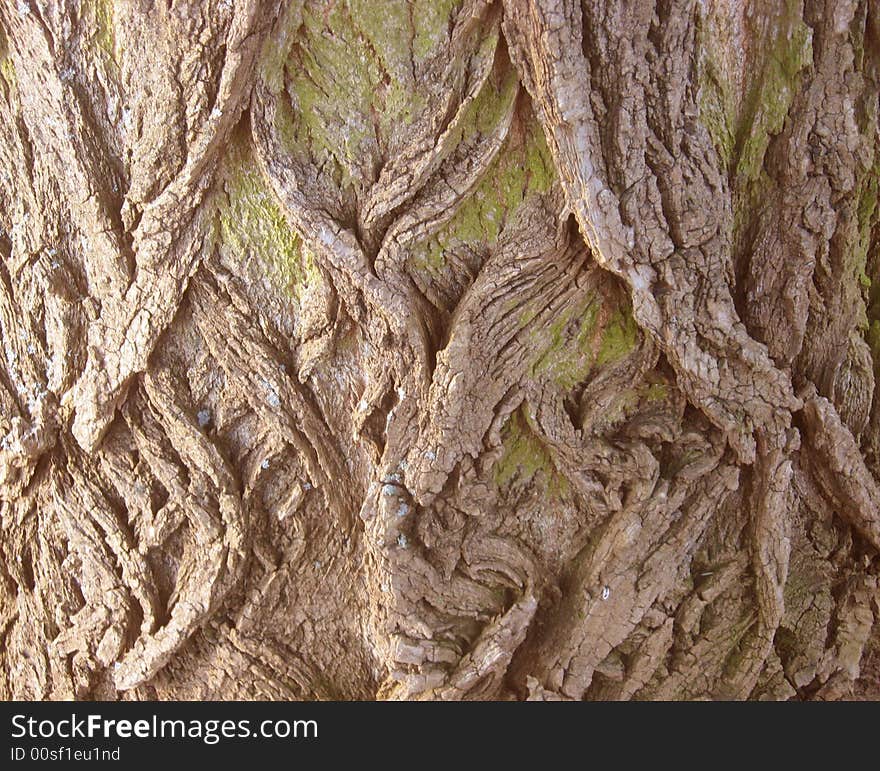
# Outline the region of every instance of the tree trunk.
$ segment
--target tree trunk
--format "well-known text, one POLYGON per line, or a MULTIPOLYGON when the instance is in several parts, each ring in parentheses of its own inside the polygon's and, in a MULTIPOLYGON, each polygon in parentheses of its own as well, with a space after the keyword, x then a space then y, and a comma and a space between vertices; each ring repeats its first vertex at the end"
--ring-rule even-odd
POLYGON ((880 698, 880 206, 880 2, 876 0, 305 0, 0 0, 0 514, 0 698, 212 699, 497 699, 880 698))

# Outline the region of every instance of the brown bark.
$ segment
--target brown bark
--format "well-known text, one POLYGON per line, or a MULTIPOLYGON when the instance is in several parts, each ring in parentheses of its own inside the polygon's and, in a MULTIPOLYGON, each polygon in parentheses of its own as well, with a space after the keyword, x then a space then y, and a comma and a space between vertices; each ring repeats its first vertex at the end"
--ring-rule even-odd
POLYGON ((880 697, 880 224, 880 4, 875 0, 503 0, 292 0, 141 1, 0 0, 0 529, 0 696, 7 698, 803 699, 880 697))

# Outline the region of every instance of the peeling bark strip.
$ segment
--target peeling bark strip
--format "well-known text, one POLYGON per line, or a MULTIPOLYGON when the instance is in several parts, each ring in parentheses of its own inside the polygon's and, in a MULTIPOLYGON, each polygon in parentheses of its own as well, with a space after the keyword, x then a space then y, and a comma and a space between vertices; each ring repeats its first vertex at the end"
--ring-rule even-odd
POLYGON ((777 4, 684 1, 464 0, 187 0, 183 2, 0 0, 0 698, 388 698, 425 699, 880 698, 880 205, 880 4, 875 0, 786 0, 777 4))

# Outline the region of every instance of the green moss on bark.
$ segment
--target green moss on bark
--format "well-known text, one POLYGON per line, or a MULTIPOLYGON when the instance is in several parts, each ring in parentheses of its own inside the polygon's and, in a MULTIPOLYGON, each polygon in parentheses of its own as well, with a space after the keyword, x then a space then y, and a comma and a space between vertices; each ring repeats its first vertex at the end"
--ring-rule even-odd
POLYGON ((110 0, 84 0, 81 7, 82 14, 92 28, 91 42, 98 50, 103 58, 108 59, 112 62, 116 62, 116 40, 114 22, 114 3, 110 0))
POLYGON ((564 389, 570 389, 585 381, 595 367, 614 363, 624 358, 636 347, 639 337, 638 327, 632 315, 628 301, 621 299, 618 307, 614 299, 600 295, 587 298, 584 302, 567 310, 548 330, 537 333, 533 346, 539 353, 533 362, 531 369, 532 375, 548 377, 564 389))
MULTIPOLYGON (((440 270, 445 266, 445 256, 448 251, 463 248, 480 251, 495 245, 505 225, 515 217, 519 208, 529 195, 546 193, 553 184, 555 172, 543 134, 536 120, 530 116, 521 127, 522 131, 508 137, 480 183, 464 201, 449 221, 434 235, 413 251, 411 262, 415 269, 440 270)), ((516 84, 515 78, 510 77, 499 88, 489 83, 472 107, 473 117, 466 120, 462 132, 466 136, 470 127, 485 133, 495 128, 503 113, 502 106, 514 96, 516 84)))
POLYGON ((304 289, 322 279, 312 256, 285 218, 276 198, 260 171, 246 141, 239 137, 231 146, 220 175, 221 192, 217 196, 217 206, 220 248, 232 251, 238 259, 259 259, 270 276, 280 283, 294 298, 299 299, 304 289))
POLYGON ((747 94, 743 118, 740 122, 737 134, 737 174, 750 181, 758 178, 762 172, 765 154, 771 138, 783 129, 784 122, 796 93, 799 73, 812 62, 812 31, 792 10, 798 3, 788 3, 789 11, 792 15, 780 22, 777 34, 768 44, 763 67, 757 81, 747 94))
POLYGON ((866 339, 870 349, 874 363, 874 369, 876 374, 880 368, 880 319, 871 321, 866 335, 866 339))
POLYGON ((501 489, 507 488, 515 484, 526 485, 534 483, 543 485, 547 493, 558 496, 568 490, 570 483, 556 470, 549 452, 530 427, 530 420, 525 407, 512 414, 502 430, 503 454, 494 466, 493 473, 496 486, 501 489))
POLYGON ((5 82, 8 89, 15 89, 17 86, 17 76, 13 62, 10 58, 3 58, 0 62, 0 76, 5 82))
POLYGON ((423 13, 403 0, 389 0, 377 14, 375 4, 366 0, 312 0, 299 9, 292 7, 280 28, 263 50, 262 77, 275 95, 287 92, 275 120, 289 149, 321 159, 331 158, 338 165, 343 185, 363 176, 362 165, 376 147, 384 153, 390 152, 399 129, 411 124, 428 108, 429 93, 420 87, 415 77, 417 58, 426 56, 447 40, 451 15, 460 3, 446 2, 431 5, 430 13, 423 13))
POLYGON ((867 272, 868 268, 868 254, 871 243, 873 229, 880 220, 880 205, 878 205, 878 194, 880 194, 880 153, 875 152, 874 164, 862 180, 858 199, 856 215, 857 223, 857 232, 854 250, 854 262, 859 282, 870 302, 871 297, 872 281, 867 272))
POLYGON ((432 2, 424 3, 412 10, 413 26, 414 24, 413 53, 417 59, 424 60, 446 41, 450 17, 461 7, 463 0, 433 0, 432 2))
POLYGON ((701 19, 698 24, 698 45, 700 53, 698 61, 698 103, 701 121, 708 131, 721 161, 726 168, 733 157, 736 138, 736 125, 737 101, 734 84, 731 79, 724 62, 718 54, 723 50, 729 50, 730 42, 724 34, 725 30, 719 23, 718 16, 707 19, 701 19))
POLYGON ((637 325, 634 319, 629 305, 622 305, 613 314, 610 321, 603 334, 601 344, 596 356, 596 363, 600 365, 619 361, 631 352, 636 346, 639 334, 637 325))
POLYGON ((597 341, 597 320, 601 306, 601 299, 593 297, 588 299, 586 303, 568 310, 545 332, 541 332, 535 342, 540 354, 534 361, 531 369, 533 376, 546 376, 565 389, 571 389, 586 378, 595 364, 597 341))
POLYGON ((765 155, 772 137, 781 132, 799 85, 801 72, 812 63, 812 29, 803 21, 801 0, 787 0, 780 8, 768 13, 746 16, 745 30, 738 33, 730 27, 735 23, 731 16, 739 11, 721 6, 699 21, 699 104, 701 120, 709 132, 721 160, 744 185, 756 181, 762 176, 765 155), (737 33, 748 38, 748 48, 737 38, 737 33))
POLYGON ((296 33, 302 23, 302 6, 296 2, 287 4, 283 11, 283 15, 273 34, 266 38, 261 55, 261 72, 262 80, 273 94, 278 95, 284 90, 287 65, 295 39, 296 33))
POLYGON ((6 84, 7 89, 15 89, 17 86, 17 77, 13 61, 9 56, 8 43, 5 32, 0 26, 0 76, 6 84))

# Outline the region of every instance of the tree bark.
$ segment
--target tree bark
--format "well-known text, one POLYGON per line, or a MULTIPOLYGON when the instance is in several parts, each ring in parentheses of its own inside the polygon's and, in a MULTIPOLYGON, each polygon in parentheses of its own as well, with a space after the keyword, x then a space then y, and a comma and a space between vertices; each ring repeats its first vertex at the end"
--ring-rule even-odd
POLYGON ((372 0, 0 0, 0 667, 0 697, 26 699, 787 699, 880 698, 880 128, 880 2, 876 0, 372 0))

